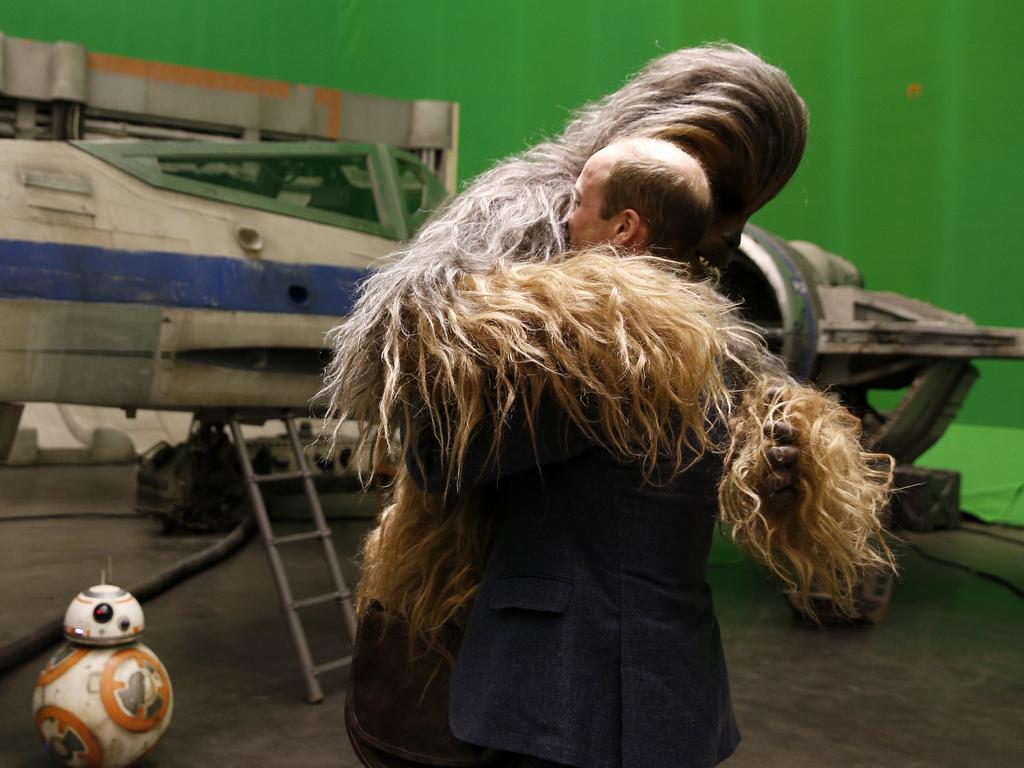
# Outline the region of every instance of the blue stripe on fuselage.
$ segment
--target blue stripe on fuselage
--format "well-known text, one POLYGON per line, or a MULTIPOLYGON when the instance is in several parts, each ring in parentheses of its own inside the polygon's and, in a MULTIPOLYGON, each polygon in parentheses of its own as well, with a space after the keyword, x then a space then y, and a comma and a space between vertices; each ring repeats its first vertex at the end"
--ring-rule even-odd
POLYGON ((308 265, 156 251, 127 251, 87 245, 0 239, 0 297, 8 298, 117 303, 135 303, 224 310, 317 315, 343 315, 351 311, 358 283, 370 274, 364 269, 316 264, 308 265))

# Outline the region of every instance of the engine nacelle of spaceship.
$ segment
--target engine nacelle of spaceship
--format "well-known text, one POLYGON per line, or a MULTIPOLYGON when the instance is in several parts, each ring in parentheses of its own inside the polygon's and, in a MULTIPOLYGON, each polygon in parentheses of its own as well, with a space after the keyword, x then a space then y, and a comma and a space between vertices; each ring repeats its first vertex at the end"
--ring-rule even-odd
POLYGON ((891 454, 900 462, 909 464, 938 440, 955 416, 978 374, 969 361, 974 358, 1024 358, 1024 329, 976 326, 970 318, 900 294, 865 289, 861 275, 853 264, 810 243, 786 240, 752 225, 747 226, 738 252, 723 274, 722 289, 742 306, 747 317, 761 328, 771 348, 784 358, 792 374, 836 392, 863 421, 867 436, 874 448, 891 454), (867 402, 867 390, 908 388, 897 408, 889 413, 877 413, 867 402))

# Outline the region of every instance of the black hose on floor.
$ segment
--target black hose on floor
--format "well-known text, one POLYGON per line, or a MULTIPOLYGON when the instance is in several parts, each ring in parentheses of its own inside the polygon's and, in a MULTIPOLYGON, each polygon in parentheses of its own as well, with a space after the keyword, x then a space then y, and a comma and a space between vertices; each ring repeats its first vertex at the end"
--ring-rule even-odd
MULTIPOLYGON (((253 529, 253 518, 250 513, 229 533, 217 542, 179 561, 128 589, 140 602, 144 602, 160 594, 190 577, 203 571, 222 561, 237 551, 247 540, 253 529)), ((33 631, 5 645, 0 648, 0 675, 9 670, 29 660, 44 650, 60 641, 63 636, 63 615, 38 627, 33 631)))
POLYGON ((1024 539, 1015 538, 1010 536, 1001 535, 987 530, 965 527, 960 527, 958 531, 984 536, 1004 542, 1020 546, 1024 546, 1024 539))
POLYGON ((904 538, 902 543, 924 559, 932 562, 959 570, 981 579, 995 583, 1005 588, 1019 598, 1024 599, 1024 589, 1010 581, 998 575, 976 569, 966 564, 933 555, 916 544, 904 538))

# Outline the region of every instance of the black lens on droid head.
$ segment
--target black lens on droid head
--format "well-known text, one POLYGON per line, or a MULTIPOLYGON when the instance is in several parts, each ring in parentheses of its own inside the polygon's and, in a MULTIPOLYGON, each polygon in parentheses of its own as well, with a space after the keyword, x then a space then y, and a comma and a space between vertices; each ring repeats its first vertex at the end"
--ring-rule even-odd
POLYGON ((101 603, 94 608, 93 613, 93 618, 99 623, 104 624, 110 621, 113 617, 114 613, 112 607, 106 603, 101 603))
POLYGON ((126 617, 122 617, 119 622, 119 626, 122 631, 127 631, 130 626, 130 620, 126 617))

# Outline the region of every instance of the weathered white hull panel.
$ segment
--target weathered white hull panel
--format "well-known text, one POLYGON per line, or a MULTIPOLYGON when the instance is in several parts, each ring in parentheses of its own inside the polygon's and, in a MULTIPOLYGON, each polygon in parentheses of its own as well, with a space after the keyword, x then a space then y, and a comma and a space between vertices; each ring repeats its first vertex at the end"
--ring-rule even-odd
POLYGON ((202 407, 285 407, 305 409, 320 385, 320 361, 324 335, 337 318, 249 312, 169 308, 131 304, 0 299, 0 402, 60 402, 135 408, 196 409, 202 407), (308 364, 296 366, 303 373, 273 371, 274 350, 286 351, 292 361, 308 353, 308 364))
POLYGON ((87 245, 131 251, 160 251, 236 258, 240 260, 308 264, 325 264, 358 268, 369 268, 394 249, 394 240, 311 221, 156 188, 79 149, 60 142, 4 141, 0 161, 0 231, 5 239, 87 245), (244 249, 237 239, 239 226, 251 227, 261 234, 264 246, 258 255, 244 249), (26 174, 43 173, 68 181, 67 190, 26 184, 26 174), (70 191, 77 184, 84 186, 89 192, 70 191))
POLYGON ((0 402, 56 402, 118 407, 190 410, 213 407, 305 409, 321 384, 324 335, 349 308, 355 283, 396 247, 393 240, 353 230, 156 188, 77 148, 57 142, 5 141, 0 159, 0 402), (257 253, 244 247, 239 228, 258 233, 262 247, 257 253))

